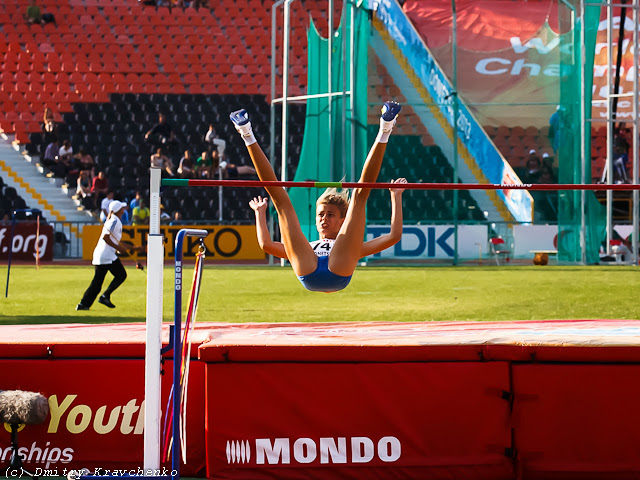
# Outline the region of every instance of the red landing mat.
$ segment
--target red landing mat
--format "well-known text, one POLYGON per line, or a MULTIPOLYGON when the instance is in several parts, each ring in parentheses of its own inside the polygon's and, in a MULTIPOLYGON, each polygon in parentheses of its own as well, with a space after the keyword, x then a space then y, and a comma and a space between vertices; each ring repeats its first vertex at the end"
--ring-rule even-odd
MULTIPOLYGON (((195 333, 189 398, 187 463, 182 473, 220 479, 424 479, 546 479, 550 478, 601 479, 640 478, 640 322, 627 320, 571 320, 567 321, 274 324, 239 324, 199 323, 195 333)), ((0 389, 38 390, 47 396, 53 411, 45 425, 29 426, 19 434, 29 468, 75 468, 135 468, 142 463, 141 417, 143 394, 144 324, 0 326, 0 389)), ((8 438, 0 436, 0 455, 7 460, 8 438)), ((168 395, 168 375, 163 376, 163 400, 168 395)), ((168 340, 168 325, 164 328, 164 341, 168 340)))

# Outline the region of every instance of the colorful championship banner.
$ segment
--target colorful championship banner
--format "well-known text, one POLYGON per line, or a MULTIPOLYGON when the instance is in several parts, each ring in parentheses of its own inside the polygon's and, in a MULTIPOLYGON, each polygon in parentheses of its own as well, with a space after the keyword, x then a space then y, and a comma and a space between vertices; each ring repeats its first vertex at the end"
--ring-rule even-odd
POLYGON ((7 261, 9 257, 9 249, 11 243, 12 256, 12 260, 35 261, 37 254, 40 260, 52 260, 54 242, 53 227, 45 223, 40 224, 39 233, 37 222, 33 221, 20 221, 15 223, 13 234, 13 240, 11 240, 12 227, 11 223, 4 223, 0 225, 0 261, 7 261))
MULTIPOLYGON (((257 243, 256 229, 254 225, 241 226, 197 225, 189 225, 188 228, 203 229, 210 233, 205 239, 205 246, 207 250, 207 258, 214 260, 265 260, 265 255, 257 243)), ((86 225, 83 229, 83 260, 91 260, 102 229, 102 225, 86 225)), ((135 245, 146 245, 146 240, 149 230, 147 226, 123 226, 122 242, 131 242, 135 245)), ((175 240, 179 231, 187 226, 162 226, 160 230, 167 240, 165 248, 165 259, 174 259, 175 240)), ((198 249, 199 239, 195 237, 186 237, 184 244, 184 259, 195 258, 198 249)), ((131 255, 135 258, 146 258, 146 253, 131 255)))
MULTIPOLYGON (((563 74, 561 56, 572 48, 570 10, 563 3, 549 0, 504 2, 499 0, 456 0, 457 28, 456 34, 457 42, 458 89, 462 98, 472 106, 474 114, 483 125, 530 126, 541 128, 548 126, 550 117, 555 111, 559 98, 559 83, 563 74)), ((450 0, 407 0, 403 9, 449 78, 452 72, 452 13, 450 0)), ((606 119, 607 79, 607 8, 602 8, 601 20, 598 29, 594 66, 593 104, 592 117, 606 119)), ((628 8, 625 21, 619 93, 633 92, 633 31, 632 10, 628 8)), ((621 98, 618 103, 617 119, 632 119, 632 98, 621 98)), ((617 45, 622 10, 615 6, 613 14, 614 45, 617 45)), ((615 65, 617 47, 613 56, 615 65)))

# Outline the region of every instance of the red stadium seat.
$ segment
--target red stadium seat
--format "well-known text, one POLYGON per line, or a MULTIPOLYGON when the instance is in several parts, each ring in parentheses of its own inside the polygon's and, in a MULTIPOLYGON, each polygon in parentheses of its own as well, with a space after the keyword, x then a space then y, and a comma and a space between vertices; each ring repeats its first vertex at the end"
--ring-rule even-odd
POLYGON ((36 90, 32 91, 29 91, 24 93, 24 101, 30 104, 34 104, 38 102, 39 101, 40 91, 36 90))
POLYGON ((30 143, 29 134, 29 133, 26 129, 23 131, 16 131, 15 135, 15 139, 14 141, 19 144, 26 144, 30 143))
POLYGON ((78 61, 77 63, 76 61, 75 71, 78 72, 85 74, 91 72, 91 68, 89 64, 85 62, 82 62, 78 61))
POLYGON ((177 73, 169 73, 167 76, 167 82, 171 84, 178 84, 182 83, 182 81, 181 76, 177 73))

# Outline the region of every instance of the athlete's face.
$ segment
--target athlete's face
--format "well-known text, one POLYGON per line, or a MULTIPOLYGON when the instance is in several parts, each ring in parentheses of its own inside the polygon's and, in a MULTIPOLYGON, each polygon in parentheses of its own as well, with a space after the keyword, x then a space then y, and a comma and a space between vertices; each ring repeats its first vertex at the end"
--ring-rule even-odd
POLYGON ((316 217, 316 226, 321 238, 335 239, 337 236, 344 221, 344 217, 341 216, 340 210, 336 205, 321 204, 317 206, 316 217))

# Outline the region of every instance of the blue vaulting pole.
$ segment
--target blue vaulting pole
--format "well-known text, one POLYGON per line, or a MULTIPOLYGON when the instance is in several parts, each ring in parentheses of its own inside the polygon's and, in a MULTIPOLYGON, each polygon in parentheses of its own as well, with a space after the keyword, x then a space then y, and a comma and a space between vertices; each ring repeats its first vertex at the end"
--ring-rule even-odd
POLYGON ((209 234, 206 230, 194 229, 181 229, 178 233, 175 243, 175 270, 174 293, 174 334, 173 343, 174 347, 173 354, 173 384, 174 388, 173 405, 173 430, 172 435, 173 439, 172 450, 172 476, 174 480, 179 479, 180 457, 180 427, 181 393, 182 389, 181 380, 182 341, 181 337, 182 329, 181 325, 182 297, 183 249, 184 236, 195 236, 203 238, 209 234))

